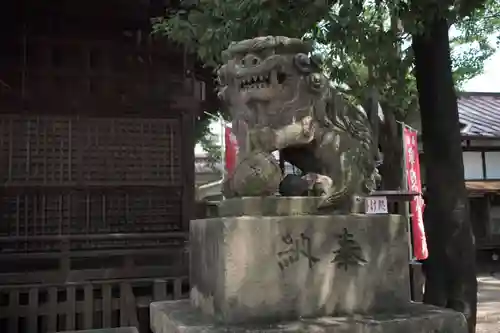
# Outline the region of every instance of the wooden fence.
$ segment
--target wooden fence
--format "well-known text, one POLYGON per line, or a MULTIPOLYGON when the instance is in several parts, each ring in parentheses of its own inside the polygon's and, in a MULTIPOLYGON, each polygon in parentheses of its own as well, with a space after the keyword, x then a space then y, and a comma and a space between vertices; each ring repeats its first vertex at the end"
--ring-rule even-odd
POLYGON ((107 328, 129 326, 137 327, 141 333, 149 331, 148 307, 151 301, 158 300, 179 299, 187 297, 189 289, 187 276, 177 278, 95 281, 84 283, 69 283, 62 285, 12 285, 0 287, 0 333, 50 333, 64 331, 99 328, 107 328))

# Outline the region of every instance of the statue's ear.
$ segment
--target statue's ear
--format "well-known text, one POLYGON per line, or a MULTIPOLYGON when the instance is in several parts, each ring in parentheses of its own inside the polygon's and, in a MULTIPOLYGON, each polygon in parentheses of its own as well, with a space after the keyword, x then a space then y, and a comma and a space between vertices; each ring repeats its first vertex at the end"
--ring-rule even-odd
POLYGON ((294 63, 298 70, 302 72, 303 73, 310 73, 312 69, 310 57, 307 54, 303 53, 299 53, 294 56, 294 63))
POLYGON ((310 61, 315 71, 320 71, 323 64, 324 60, 322 56, 318 54, 312 54, 310 57, 310 61))

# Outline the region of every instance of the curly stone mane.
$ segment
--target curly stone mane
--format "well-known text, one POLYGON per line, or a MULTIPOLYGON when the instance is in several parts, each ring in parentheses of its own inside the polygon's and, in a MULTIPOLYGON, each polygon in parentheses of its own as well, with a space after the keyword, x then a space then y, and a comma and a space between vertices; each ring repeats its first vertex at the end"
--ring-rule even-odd
POLYGON ((364 111, 349 102, 347 98, 332 88, 328 87, 328 92, 326 97, 325 114, 328 127, 335 127, 349 134, 352 138, 360 143, 356 150, 355 158, 354 162, 362 175, 364 189, 368 192, 375 190, 376 184, 375 180, 378 176, 378 171, 376 167, 374 149, 375 149, 372 138, 372 129, 369 121, 364 111))

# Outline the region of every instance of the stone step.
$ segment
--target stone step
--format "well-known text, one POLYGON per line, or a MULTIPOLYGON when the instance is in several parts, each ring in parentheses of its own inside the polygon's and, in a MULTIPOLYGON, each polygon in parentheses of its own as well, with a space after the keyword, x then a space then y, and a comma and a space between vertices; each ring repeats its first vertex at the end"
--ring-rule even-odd
POLYGON ((306 332, 323 333, 425 333, 433 332, 454 333, 467 333, 467 327, 465 319, 461 313, 426 305, 414 303, 405 308, 390 314, 368 315, 353 315, 342 317, 323 317, 312 319, 305 319, 266 325, 254 325, 250 324, 238 325, 222 325, 214 324, 212 320, 191 307, 188 300, 155 302, 150 305, 150 326, 153 333, 217 333, 221 332, 244 333, 252 332, 273 333, 302 333, 306 332))
POLYGON ((136 327, 121 327, 119 328, 113 328, 93 329, 89 330, 69 331, 64 331, 58 333, 139 333, 136 327))

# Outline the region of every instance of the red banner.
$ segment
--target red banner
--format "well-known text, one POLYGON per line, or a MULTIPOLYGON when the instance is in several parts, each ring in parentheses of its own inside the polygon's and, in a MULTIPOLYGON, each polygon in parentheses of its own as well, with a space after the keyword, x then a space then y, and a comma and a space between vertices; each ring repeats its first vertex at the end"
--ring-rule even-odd
POLYGON ((236 165, 238 146, 237 140, 230 127, 225 126, 225 168, 228 173, 232 173, 236 165))
POLYGON ((417 140, 417 132, 405 127, 404 126, 403 134, 406 165, 406 172, 408 185, 408 189, 411 191, 421 193, 410 202, 410 208, 412 220, 413 249, 414 255, 417 260, 425 260, 428 256, 428 252, 423 221, 423 212, 425 205, 423 198, 421 194, 422 190, 420 172, 420 167, 417 140))

